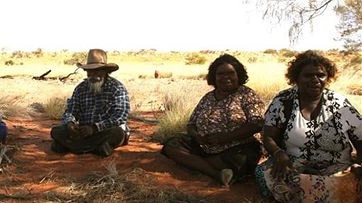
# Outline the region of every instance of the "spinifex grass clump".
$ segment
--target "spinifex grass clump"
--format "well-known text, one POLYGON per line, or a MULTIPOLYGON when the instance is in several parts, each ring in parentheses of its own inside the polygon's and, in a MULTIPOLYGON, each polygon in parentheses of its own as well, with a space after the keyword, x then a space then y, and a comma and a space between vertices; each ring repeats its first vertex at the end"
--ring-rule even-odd
POLYGON ((51 98, 50 98, 44 106, 45 113, 51 118, 54 119, 61 119, 63 113, 65 109, 66 103, 66 98, 53 97, 51 98))
POLYGON ((162 142, 164 140, 169 137, 174 136, 180 133, 186 132, 186 126, 189 119, 193 110, 196 105, 195 97, 190 96, 189 92, 185 92, 179 91, 181 92, 175 92, 166 94, 163 99, 163 103, 165 114, 160 119, 158 127, 157 134, 154 138, 162 142))

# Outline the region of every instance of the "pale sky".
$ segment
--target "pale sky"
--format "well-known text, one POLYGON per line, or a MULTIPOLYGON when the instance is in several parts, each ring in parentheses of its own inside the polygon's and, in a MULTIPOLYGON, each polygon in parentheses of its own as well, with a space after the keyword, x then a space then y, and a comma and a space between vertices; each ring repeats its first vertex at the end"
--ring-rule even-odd
POLYGON ((337 20, 335 14, 325 15, 314 22, 313 33, 308 29, 294 46, 289 46, 288 27, 281 25, 270 26, 270 22, 262 20, 261 13, 257 11, 255 4, 245 5, 242 0, 0 0, 0 49, 9 51, 22 50, 35 50, 39 48, 46 50, 59 50, 63 49, 85 51, 91 48, 101 48, 109 51, 113 50, 128 51, 153 48, 162 51, 187 51, 210 50, 244 50, 248 51, 287 48, 296 50, 341 48, 340 43, 332 40, 338 36, 335 27, 337 20))

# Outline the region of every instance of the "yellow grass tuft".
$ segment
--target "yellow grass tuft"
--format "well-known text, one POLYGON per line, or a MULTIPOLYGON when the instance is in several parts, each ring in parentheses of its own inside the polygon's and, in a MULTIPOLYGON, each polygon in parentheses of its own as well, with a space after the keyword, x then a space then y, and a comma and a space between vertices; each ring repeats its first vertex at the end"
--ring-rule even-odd
POLYGON ((62 116, 65 110, 66 104, 66 98, 52 97, 45 103, 44 108, 46 115, 53 119, 61 119, 62 116))
POLYGON ((165 112, 163 116, 160 118, 157 131, 157 135, 153 137, 153 138, 162 142, 169 137, 171 137, 177 134, 186 132, 186 125, 197 102, 189 97, 190 96, 188 92, 181 92, 183 91, 177 93, 173 92, 168 93, 164 96, 163 101, 163 107, 165 112))

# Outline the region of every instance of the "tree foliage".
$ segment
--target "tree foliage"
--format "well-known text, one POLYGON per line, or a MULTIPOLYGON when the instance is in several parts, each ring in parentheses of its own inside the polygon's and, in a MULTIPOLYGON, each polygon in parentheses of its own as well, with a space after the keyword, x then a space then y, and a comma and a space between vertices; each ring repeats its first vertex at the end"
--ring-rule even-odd
POLYGON ((340 18, 340 22, 335 24, 340 34, 340 38, 344 41, 345 47, 347 49, 359 50, 362 42, 361 36, 362 24, 361 20, 362 16, 362 0, 288 0, 258 0, 254 1, 250 0, 244 0, 245 3, 249 3, 256 2, 257 7, 263 11, 263 19, 267 19, 274 23, 290 22, 289 35, 291 45, 297 41, 306 25, 313 25, 313 20, 325 13, 325 11, 329 9, 336 12, 340 18))
POLYGON ((356 51, 361 50, 362 46, 362 0, 345 0, 345 4, 337 8, 337 12, 340 16, 340 22, 337 28, 341 34, 341 38, 344 42, 344 47, 348 50, 356 51))

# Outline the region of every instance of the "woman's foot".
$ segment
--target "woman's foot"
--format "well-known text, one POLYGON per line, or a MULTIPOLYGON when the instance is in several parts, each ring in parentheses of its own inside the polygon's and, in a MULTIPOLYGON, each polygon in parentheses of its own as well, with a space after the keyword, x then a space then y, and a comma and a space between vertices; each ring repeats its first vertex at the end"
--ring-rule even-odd
POLYGON ((232 169, 231 169, 225 168, 227 169, 222 169, 220 173, 220 177, 221 183, 225 186, 229 187, 230 184, 233 177, 233 173, 232 169))

